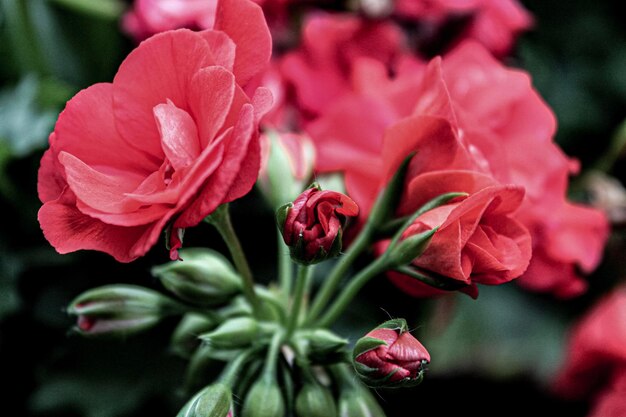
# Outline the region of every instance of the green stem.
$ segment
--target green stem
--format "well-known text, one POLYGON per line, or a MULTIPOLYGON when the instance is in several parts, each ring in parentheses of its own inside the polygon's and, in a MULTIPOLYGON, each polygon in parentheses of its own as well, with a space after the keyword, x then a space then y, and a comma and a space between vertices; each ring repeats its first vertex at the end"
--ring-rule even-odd
POLYGON ((249 349, 244 352, 235 358, 225 369, 220 377, 221 382, 230 387, 233 388, 237 378, 241 371, 243 367, 257 351, 257 349, 249 349))
POLYGON ((320 290, 316 296, 312 305, 309 315, 307 319, 307 323, 313 322, 320 314, 329 302, 340 282, 352 264, 361 253, 367 248, 374 233, 374 229, 369 222, 367 223, 357 238, 343 256, 339 260, 337 264, 324 282, 320 290))
POLYGON ((278 358, 281 345, 284 339, 284 335, 283 331, 279 330, 273 336, 268 350, 265 363, 265 367, 263 371, 263 379, 272 381, 275 380, 276 376, 278 358))
POLYGON ((340 295, 329 308, 327 312, 318 320, 317 325, 320 327, 329 327, 341 314, 363 286, 371 279, 388 268, 388 261, 386 256, 382 256, 372 263, 353 278, 340 295))
POLYGON ((219 232, 226 244, 228 248, 236 268, 242 277, 243 281, 243 293, 253 309, 253 314, 258 318, 261 313, 261 305, 254 289, 254 283, 253 276, 239 240, 234 230, 231 220, 227 203, 217 208, 214 213, 207 217, 205 220, 214 226, 219 232))
POLYGON ((296 284, 290 314, 288 320, 286 337, 288 338, 292 335, 298 324, 301 313, 301 309, 308 281, 310 280, 311 274, 311 268, 305 265, 298 265, 298 274, 296 280, 296 284))
POLYGON ((278 275, 282 298, 285 305, 287 304, 292 285, 292 263, 288 247, 286 245, 283 240, 282 234, 278 230, 278 275))

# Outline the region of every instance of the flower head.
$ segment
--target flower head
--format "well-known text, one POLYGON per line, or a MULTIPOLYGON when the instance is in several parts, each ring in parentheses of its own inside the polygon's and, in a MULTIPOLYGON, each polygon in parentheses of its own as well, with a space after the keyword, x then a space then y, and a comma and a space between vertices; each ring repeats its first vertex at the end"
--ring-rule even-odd
POLYGON ((354 363, 356 371, 366 384, 373 386, 384 386, 388 387, 416 385, 421 382, 426 365, 430 362, 430 355, 421 343, 411 335, 404 319, 397 319, 387 321, 370 332, 356 343, 354 350, 354 363))
POLYGON ((181 229, 196 225, 219 206, 245 195, 255 183, 260 163, 258 121, 271 102, 271 97, 266 89, 259 89, 251 99, 241 88, 270 60, 271 40, 260 8, 248 0, 221 1, 214 29, 196 33, 183 29, 159 34, 145 41, 123 61, 112 83, 100 83, 83 90, 70 100, 58 120, 50 139, 50 148, 42 158, 38 184, 39 196, 44 205, 39 212, 39 222, 48 240, 61 254, 87 248, 109 253, 121 262, 129 262, 143 255, 155 244, 164 228, 170 231, 171 258, 177 259, 182 236, 181 229))
POLYGON ((358 216, 358 207, 351 198, 341 193, 328 190, 322 190, 315 185, 301 193, 294 202, 281 207, 278 211, 278 222, 285 242, 290 248, 293 259, 301 263, 308 264, 319 262, 339 254, 342 244, 342 230, 348 217, 358 216))

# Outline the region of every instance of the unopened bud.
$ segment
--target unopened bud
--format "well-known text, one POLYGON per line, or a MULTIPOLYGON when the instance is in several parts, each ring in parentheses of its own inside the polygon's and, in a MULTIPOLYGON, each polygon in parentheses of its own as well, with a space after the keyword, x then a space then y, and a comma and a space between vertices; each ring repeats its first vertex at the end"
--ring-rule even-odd
POLYGON ((207 317, 196 313, 188 313, 182 319, 172 334, 170 345, 173 352, 183 357, 188 358, 198 346, 200 341, 198 337, 200 334, 208 332, 215 327, 216 323, 207 317))
POLYGON ((224 322, 213 331, 200 335, 200 338, 210 346, 216 349, 236 349, 250 345, 257 337, 260 331, 259 323, 255 320, 249 317, 236 317, 228 320, 224 322))
POLYGON ((152 268, 152 274, 160 279, 164 286, 183 300, 199 305, 208 306, 226 302, 241 290, 241 279, 227 259, 218 252, 203 248, 188 248, 179 250, 181 261, 175 261, 152 268))
POLYGON ((185 405, 178 413, 176 417, 232 417, 232 395, 231 391, 225 384, 217 383, 204 388, 199 392, 190 400, 185 405))
POLYGON ((257 184, 264 195, 274 208, 294 199, 300 194, 307 184, 312 174, 315 157, 315 149, 309 137, 302 134, 269 132, 260 136, 261 150, 261 167, 257 184))
POLYGON ((185 309, 176 302, 157 292, 143 287, 128 285, 109 285, 86 291, 71 302, 67 310, 69 314, 76 315, 78 319, 76 329, 80 334, 88 336, 105 335, 125 335, 143 330, 152 326, 165 316, 182 313, 185 309))
POLYGON ((304 330, 296 332, 294 338, 300 346, 301 351, 306 353, 311 363, 318 364, 328 364, 337 362, 346 358, 346 348, 348 340, 340 337, 330 330, 324 329, 315 329, 313 330, 304 330))
POLYGON ((245 399, 242 410, 242 417, 285 417, 285 406, 283 396, 280 389, 275 380, 267 378, 261 378, 252 386, 245 399))
POLYGON ((333 191, 321 190, 317 184, 313 184, 292 202, 283 206, 277 210, 277 221, 285 243, 290 249, 291 256, 294 261, 305 265, 317 263, 339 255, 342 247, 342 234, 347 218, 357 216, 359 210, 355 202, 346 195, 333 191))
POLYGON ((297 395, 295 407, 297 417, 337 417, 337 412, 336 405, 331 392, 319 383, 305 383, 297 395))
POLYGON ((382 324, 357 341, 353 353, 353 361, 356 372, 367 385, 374 387, 404 387, 418 385, 422 381, 426 366, 430 361, 430 355, 421 343, 410 334, 406 321, 402 319, 393 319, 382 324))
POLYGON ((364 388, 351 388, 342 390, 340 394, 338 410, 339 410, 339 417, 386 417, 384 412, 374 397, 364 388))

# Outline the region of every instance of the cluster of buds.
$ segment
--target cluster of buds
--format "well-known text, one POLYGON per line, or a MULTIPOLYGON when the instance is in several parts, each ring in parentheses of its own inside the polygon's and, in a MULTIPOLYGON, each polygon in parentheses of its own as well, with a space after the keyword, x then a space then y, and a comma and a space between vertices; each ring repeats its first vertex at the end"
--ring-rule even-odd
MULTIPOLYGON (((288 203, 279 208, 276 214, 280 236, 289 249, 292 261, 299 265, 295 290, 253 285, 246 269, 233 253, 234 265, 221 254, 208 249, 188 248, 179 250, 180 259, 152 268, 152 273, 171 296, 149 289, 125 285, 102 287, 87 292, 73 301, 68 311, 78 316, 77 330, 84 335, 125 335, 148 328, 167 316, 178 315, 182 317, 171 338, 172 351, 189 360, 184 388, 188 393, 197 392, 180 410, 178 417, 231 417, 236 414, 245 417, 281 417, 293 412, 297 417, 384 417, 384 413, 366 387, 387 388, 414 386, 421 382, 430 357, 424 346, 410 334, 405 320, 397 319, 384 322, 355 343, 351 358, 348 341, 327 328, 336 311, 341 311, 342 303, 331 306, 327 316, 319 317, 311 311, 301 315, 301 305, 306 295, 312 265, 337 256, 341 252, 343 232, 351 218, 358 216, 359 208, 353 200, 340 192, 324 190, 315 182, 288 203), (206 375, 216 368, 216 363, 223 363, 223 372, 213 383, 206 385, 206 375), (351 367, 362 381, 355 379, 351 367), (242 398, 240 405, 232 398, 242 398)), ((401 240, 402 226, 396 226, 395 235, 386 251, 374 264, 374 273, 405 266, 424 251, 436 229, 401 240)), ((403 179, 400 171, 373 209, 371 231, 388 221, 403 179)), ((219 209, 206 220, 223 232, 223 222, 229 221, 227 211, 219 209)), ((301 187, 293 177, 286 195, 301 187)), ((451 196, 445 196, 430 205, 444 204, 451 196)), ((331 285, 340 274, 328 278, 331 285)), ((270 179, 276 180, 278 174, 270 172, 270 179)))

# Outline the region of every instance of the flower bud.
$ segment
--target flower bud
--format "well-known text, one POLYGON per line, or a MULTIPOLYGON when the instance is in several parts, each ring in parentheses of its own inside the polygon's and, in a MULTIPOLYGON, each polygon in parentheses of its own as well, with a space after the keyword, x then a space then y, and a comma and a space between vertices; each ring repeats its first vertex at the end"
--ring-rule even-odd
POLYGON ((222 255, 215 251, 203 248, 189 248, 180 250, 181 261, 175 261, 152 268, 152 274, 160 279, 164 287, 184 300, 198 305, 207 306, 223 303, 241 290, 241 279, 229 262, 222 255))
POLYGON ((338 255, 342 246, 342 230, 348 217, 358 216, 358 207, 355 202, 346 195, 333 191, 326 190, 322 191, 316 183, 306 190, 293 202, 279 208, 277 214, 278 224, 285 242, 290 249, 292 260, 306 265, 316 263, 338 255))
POLYGON ((252 386, 245 399, 242 410, 242 417, 285 417, 285 406, 283 396, 280 389, 275 380, 268 378, 261 378, 252 386))
POLYGON ((339 417, 386 417, 384 412, 374 397, 365 388, 351 388, 342 390, 340 394, 338 407, 339 413, 339 417))
POLYGON ((373 387, 403 387, 417 385, 422 381, 425 367, 430 361, 430 355, 421 343, 410 334, 406 321, 402 319, 393 319, 382 324, 357 341, 354 348, 353 355, 354 366, 357 373, 366 384, 373 387))
POLYGON ((178 413, 176 417, 232 417, 232 391, 224 384, 218 383, 206 387, 199 392, 190 400, 185 405, 178 413))
POLYGON ((224 322, 214 330, 208 333, 203 334, 199 336, 200 338, 213 348, 220 349, 236 349, 250 345, 257 337, 260 331, 260 327, 257 321, 249 317, 236 317, 228 320, 224 322))
POLYGON ((270 132, 260 136, 261 150, 261 166, 257 183, 264 196, 275 208, 296 198, 306 186, 312 174, 315 157, 315 149, 309 137, 302 134, 270 132))
POLYGON ((336 405, 331 392, 325 387, 318 383, 305 383, 297 395, 295 407, 297 417, 337 417, 336 405))
POLYGON ((188 313, 182 319, 174 331, 171 338, 170 345, 173 352, 184 358, 189 358, 193 352, 198 346, 199 342, 198 335, 207 332, 216 326, 216 322, 202 315, 194 313, 188 313))
POLYGON ((76 329, 80 334, 88 336, 105 335, 125 335, 146 329, 152 326, 165 316, 184 312, 184 307, 163 295, 155 291, 137 286, 127 285, 109 285, 86 291, 71 302, 68 308, 68 313, 78 317, 76 329))
POLYGON ((326 329, 316 329, 312 330, 304 330, 296 332, 294 339, 300 346, 300 350, 306 353, 309 360, 315 364, 328 364, 337 362, 343 360, 346 356, 346 348, 348 340, 340 337, 331 331, 326 329))

